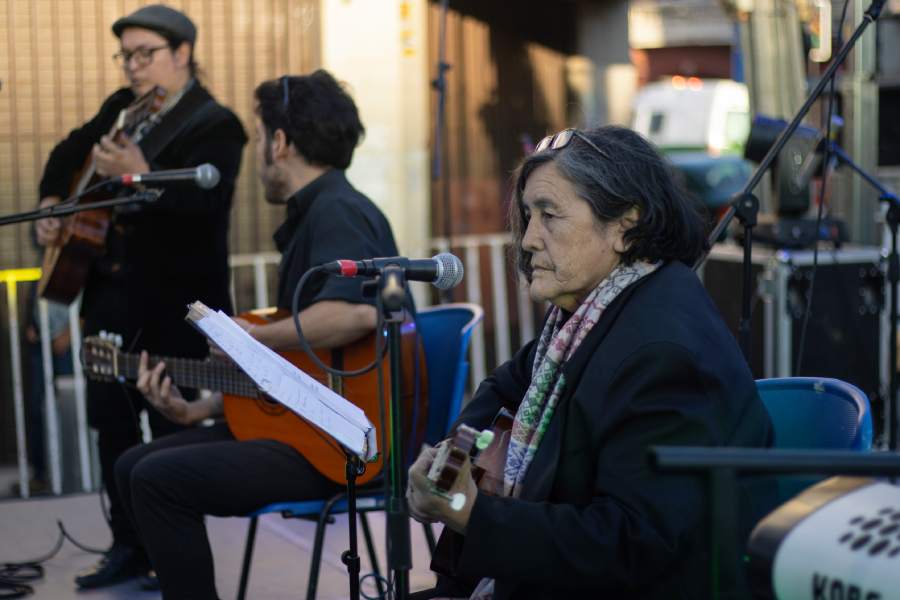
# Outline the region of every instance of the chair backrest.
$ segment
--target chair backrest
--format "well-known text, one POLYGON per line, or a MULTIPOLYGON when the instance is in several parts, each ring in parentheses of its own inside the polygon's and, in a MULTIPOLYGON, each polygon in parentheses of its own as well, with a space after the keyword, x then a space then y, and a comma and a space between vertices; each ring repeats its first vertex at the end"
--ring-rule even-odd
POLYGON ((791 377, 756 380, 758 392, 771 417, 775 432, 775 448, 840 449, 865 451, 872 449, 873 429, 870 405, 867 396, 856 386, 837 379, 808 377, 791 377))
POLYGON ((468 303, 454 303, 419 309, 417 317, 417 327, 422 339, 427 365, 429 402, 425 441, 433 445, 445 437, 448 427, 459 413, 468 373, 467 351, 473 329, 483 319, 483 310, 479 305, 468 303))

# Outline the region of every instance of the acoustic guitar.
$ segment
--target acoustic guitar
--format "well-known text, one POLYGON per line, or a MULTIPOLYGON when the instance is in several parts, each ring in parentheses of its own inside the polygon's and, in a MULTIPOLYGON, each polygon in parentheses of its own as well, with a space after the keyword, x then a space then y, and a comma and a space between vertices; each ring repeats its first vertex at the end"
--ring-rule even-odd
POLYGON ((427 475, 432 484, 432 492, 448 500, 454 510, 460 510, 464 504, 465 496, 451 492, 464 467, 466 460, 471 460, 472 476, 480 491, 493 495, 501 495, 503 488, 503 478, 506 459, 514 417, 509 410, 502 408, 494 418, 491 427, 481 432, 464 424, 459 426, 452 437, 438 446, 438 451, 427 475))
MULTIPOLYGON (((480 493, 491 495, 503 495, 504 471, 514 417, 508 409, 502 408, 495 417, 489 430, 480 431, 461 424, 454 433, 453 437, 438 445, 438 452, 427 475, 432 487, 431 492, 446 499, 453 510, 461 510, 466 500, 464 493, 452 491, 469 460, 471 463, 471 473, 480 493)), ((444 535, 439 539, 431 560, 431 570, 448 575, 453 575, 454 556, 457 550, 451 537, 444 535)))
MULTIPOLYGON (((44 253, 41 278, 37 286, 40 297, 69 305, 73 302, 85 285, 92 262, 105 253, 105 243, 112 216, 112 208, 103 208, 79 212, 62 219, 59 237, 55 244, 47 246, 44 253)), ((160 87, 156 87, 121 111, 110 132, 114 140, 121 142, 124 138, 133 134, 137 126, 159 111, 166 96, 166 91, 160 87)), ((70 194, 74 196, 103 180, 97 173, 93 156, 89 154, 70 194)), ((78 200, 78 205, 109 199, 109 194, 101 190, 86 194, 78 200)))
MULTIPOLYGON (((338 483, 346 483, 346 459, 343 451, 332 438, 278 403, 261 393, 250 378, 230 361, 218 359, 198 359, 150 356, 150 366, 164 360, 167 373, 178 386, 223 391, 225 419, 237 440, 273 439, 294 447, 323 475, 338 483)), ((427 420, 427 381, 423 351, 417 337, 414 322, 410 320, 403 325, 401 342, 403 367, 402 395, 404 436, 408 441, 411 428, 415 427, 416 439, 422 441, 427 420), (418 404, 415 397, 418 389, 418 404)), ((104 381, 137 380, 140 354, 123 352, 109 336, 90 336, 83 341, 81 357, 86 375, 92 379, 104 381)), ((378 433, 378 443, 381 444, 382 423, 378 399, 377 374, 375 369, 361 376, 342 380, 338 393, 362 409, 378 433)), ((338 350, 315 352, 325 364, 345 370, 358 369, 372 362, 375 352, 375 334, 372 333, 338 350)), ((279 353, 295 366, 325 385, 334 383, 303 351, 287 351, 279 353)), ((256 324, 263 324, 284 318, 285 312, 268 310, 242 314, 241 318, 256 324)), ((381 471, 386 450, 382 448, 375 463, 367 463, 365 472, 356 481, 361 484, 371 480, 381 471)), ((389 358, 385 356, 384 398, 390 403, 390 377, 389 358)), ((388 447, 390 447, 390 422, 388 417, 388 447)), ((390 407, 386 406, 386 415, 390 415, 390 407)))

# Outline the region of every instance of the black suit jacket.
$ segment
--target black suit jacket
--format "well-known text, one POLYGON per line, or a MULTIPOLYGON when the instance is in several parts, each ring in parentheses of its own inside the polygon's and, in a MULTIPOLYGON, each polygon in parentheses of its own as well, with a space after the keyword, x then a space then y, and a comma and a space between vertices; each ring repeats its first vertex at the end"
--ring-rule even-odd
MULTIPOLYGON (((211 307, 231 311, 229 285, 228 240, 231 205, 243 151, 247 138, 239 119, 228 109, 216 103, 206 89, 196 82, 139 143, 152 170, 184 168, 211 162, 220 172, 220 183, 206 191, 189 182, 150 186, 166 190, 158 201, 135 212, 118 213, 106 239, 106 254, 93 264, 84 293, 82 307, 86 336, 103 329, 123 335, 124 348, 135 351, 145 349, 155 354, 202 357, 209 351, 205 339, 184 321, 187 303, 200 299, 211 307), (162 133, 173 126, 174 137, 162 133)), ((50 195, 68 196, 73 179, 99 138, 108 133, 119 112, 134 100, 133 92, 124 87, 111 95, 92 119, 72 132, 51 151, 40 186, 41 198, 50 195)), ((89 419, 95 427, 105 421, 131 417, 123 402, 113 402, 92 392, 88 399, 89 419)))
MULTIPOLYGON (((441 578, 439 586, 450 592, 467 591, 481 577, 496 577, 496 599, 607 598, 704 598, 708 579, 706 487, 702 478, 656 473, 647 462, 647 447, 654 445, 769 446, 772 438, 771 425, 739 348, 695 275, 681 263, 668 264, 623 292, 609 307, 564 368, 568 383, 555 415, 526 476, 520 499, 478 495, 464 537, 445 529, 440 545, 450 548, 455 567, 451 578, 441 578)), ((484 381, 458 421, 485 428, 502 405, 515 412, 529 383, 535 349, 533 341, 484 381)))
MULTIPOLYGON (((209 162, 220 171, 220 183, 212 189, 202 190, 192 183, 153 184, 166 190, 159 201, 134 212, 118 214, 107 238, 107 253, 92 267, 83 301, 86 317, 97 325, 124 334, 127 346, 130 333, 143 329, 138 346, 161 352, 189 349, 204 350, 205 342, 183 323, 186 302, 199 299, 216 308, 230 309, 228 257, 229 215, 246 135, 240 122, 230 110, 216 103, 206 89, 196 82, 139 144, 146 154, 149 146, 157 146, 157 151, 149 160, 151 171, 190 167, 209 162), (114 309, 125 313, 127 331, 111 329, 104 324, 104 314, 114 309), (158 139, 164 130, 174 126, 177 133, 161 149, 158 139), (118 298, 118 306, 110 307, 112 295, 118 298), (191 118, 204 106, 199 118, 191 118)), ((41 196, 56 195, 67 197, 75 175, 96 142, 109 131, 119 112, 135 99, 131 90, 124 88, 112 94, 92 119, 72 132, 54 148, 48 159, 40 186, 41 196)))

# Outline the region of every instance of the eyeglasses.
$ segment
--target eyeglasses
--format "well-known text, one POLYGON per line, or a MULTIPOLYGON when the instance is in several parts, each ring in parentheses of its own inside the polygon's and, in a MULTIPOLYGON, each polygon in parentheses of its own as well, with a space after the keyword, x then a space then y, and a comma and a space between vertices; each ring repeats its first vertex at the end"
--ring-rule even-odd
POLYGON ((541 152, 548 149, 559 150, 565 147, 576 137, 582 140, 604 158, 609 159, 609 155, 601 149, 585 135, 576 129, 572 128, 567 128, 555 134, 545 137, 535 146, 534 153, 541 152))
POLYGON ((131 51, 122 50, 112 56, 113 60, 122 67, 128 66, 133 58, 137 67, 139 68, 147 66, 152 62, 156 51, 162 50, 171 47, 168 45, 148 48, 141 47, 131 51))

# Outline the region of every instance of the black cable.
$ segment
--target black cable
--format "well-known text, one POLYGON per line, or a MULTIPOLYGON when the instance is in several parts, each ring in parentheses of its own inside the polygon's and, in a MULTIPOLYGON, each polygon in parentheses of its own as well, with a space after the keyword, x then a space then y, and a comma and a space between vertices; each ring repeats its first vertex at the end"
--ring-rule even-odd
POLYGON ((17 562, 8 562, 0 564, 0 600, 16 598, 22 598, 35 592, 30 583, 44 577, 44 571, 42 564, 55 556, 61 548, 65 540, 68 540, 79 549, 91 553, 103 554, 107 551, 85 546, 73 538, 66 530, 61 520, 57 519, 57 524, 59 531, 59 535, 53 549, 38 558, 17 562))
POLYGON ((360 594, 367 600, 385 600, 390 597, 391 591, 389 578, 372 572, 363 576, 360 581, 361 585, 360 594), (385 592, 370 596, 362 588, 362 583, 368 579, 371 578, 385 585, 385 592))
POLYGON ((315 353, 311 348, 303 333, 299 317, 299 304, 300 294, 307 281, 312 275, 322 272, 322 266, 316 266, 305 272, 296 285, 293 294, 291 312, 297 334, 302 348, 318 367, 326 372, 339 377, 352 377, 364 374, 375 368, 383 359, 387 349, 387 343, 379 344, 384 336, 382 328, 376 326, 376 355, 371 364, 355 370, 340 370, 325 364, 315 353))
MULTIPOLYGON (((817 216, 814 229, 813 260, 805 309, 802 324, 794 374, 800 375, 801 371, 807 331, 811 312, 813 295, 818 263, 819 232, 822 224, 826 188, 829 177, 829 167, 832 155, 831 138, 831 130, 834 107, 836 80, 836 72, 830 82, 828 107, 825 126, 825 151, 817 211, 817 216)), ((843 6, 838 28, 836 53, 843 47, 842 31, 848 7, 849 0, 845 0, 843 6)), ((783 335, 791 335, 788 331, 783 335)))

